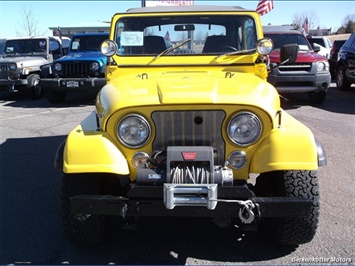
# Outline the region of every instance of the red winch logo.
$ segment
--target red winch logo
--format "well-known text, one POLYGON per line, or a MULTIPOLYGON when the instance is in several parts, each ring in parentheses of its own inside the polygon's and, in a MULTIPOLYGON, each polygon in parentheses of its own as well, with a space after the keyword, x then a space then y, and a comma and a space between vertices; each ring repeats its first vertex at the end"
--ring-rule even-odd
POLYGON ((195 160, 196 156, 197 153, 195 152, 182 152, 182 157, 183 155, 184 160, 195 160))

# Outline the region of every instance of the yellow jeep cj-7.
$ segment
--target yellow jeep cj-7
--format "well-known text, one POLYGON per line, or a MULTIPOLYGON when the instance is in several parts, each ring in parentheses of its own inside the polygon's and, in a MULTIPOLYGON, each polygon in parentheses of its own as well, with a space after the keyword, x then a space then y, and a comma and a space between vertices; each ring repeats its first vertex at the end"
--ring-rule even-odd
MULTIPOLYGON (((62 215, 65 234, 71 241, 80 244, 95 244, 103 242, 109 229, 107 221, 114 216, 121 216, 124 225, 134 226, 138 217, 143 216, 185 217, 189 219, 196 217, 212 218, 217 225, 224 226, 235 224, 248 230, 257 230, 262 223, 277 242, 288 245, 297 245, 311 241, 316 233, 319 214, 319 193, 317 177, 318 166, 326 165, 326 157, 322 146, 314 137, 311 130, 288 114, 281 108, 279 95, 274 87, 266 81, 269 69, 268 55, 273 47, 272 40, 264 38, 260 18, 256 12, 233 6, 176 6, 135 8, 116 14, 112 18, 109 39, 102 43, 101 52, 108 57, 106 72, 107 84, 102 88, 97 97, 95 110, 69 134, 66 140, 58 149, 55 164, 63 171, 62 192, 62 215)), ((297 46, 289 45, 281 49, 281 65, 295 60, 297 56, 297 46)))

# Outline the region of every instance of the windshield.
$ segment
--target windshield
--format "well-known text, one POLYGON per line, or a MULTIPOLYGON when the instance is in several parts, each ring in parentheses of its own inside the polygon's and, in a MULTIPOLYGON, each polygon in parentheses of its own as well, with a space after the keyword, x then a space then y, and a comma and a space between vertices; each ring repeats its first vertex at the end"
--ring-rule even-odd
POLYGON ((21 39, 17 40, 8 40, 6 41, 5 50, 4 49, 5 54, 17 54, 24 53, 28 54, 35 53, 41 53, 46 52, 47 40, 45 39, 21 39))
POLYGON ((104 40, 108 39, 108 34, 106 35, 97 35, 77 36, 73 36, 72 38, 70 51, 75 52, 82 51, 80 52, 89 51, 99 51, 100 49, 101 44, 104 40))
POLYGON ((317 44, 322 45, 320 46, 326 47, 325 43, 324 43, 323 39, 318 39, 312 38, 307 40, 312 44, 316 43, 317 44))
POLYGON ((274 45, 274 50, 279 49, 284 45, 289 44, 297 44, 300 51, 310 51, 312 50, 305 36, 301 34, 292 34, 284 33, 286 34, 274 33, 264 33, 264 36, 271 39, 273 41, 274 45))
POLYGON ((115 40, 118 46, 118 55, 156 55, 172 56, 176 55, 215 54, 221 54, 244 50, 248 50, 256 48, 257 37, 255 29, 255 23, 252 17, 244 15, 222 15, 187 16, 168 16, 132 17, 122 18, 117 21, 115 31, 115 40))

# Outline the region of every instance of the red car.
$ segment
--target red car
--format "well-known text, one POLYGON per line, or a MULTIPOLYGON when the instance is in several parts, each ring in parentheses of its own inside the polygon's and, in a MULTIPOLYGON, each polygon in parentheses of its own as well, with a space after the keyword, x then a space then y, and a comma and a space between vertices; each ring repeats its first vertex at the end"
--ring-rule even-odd
POLYGON ((331 77, 329 70, 329 63, 326 58, 318 54, 319 48, 312 47, 305 36, 300 32, 296 30, 278 31, 265 31, 263 36, 270 38, 274 44, 274 49, 270 56, 270 67, 271 69, 268 78, 268 82, 275 86, 275 87, 280 94, 295 93, 307 93, 311 103, 321 103, 325 100, 327 91, 330 85, 331 77), (298 53, 296 61, 290 60, 287 62, 283 62, 277 69, 275 66, 280 63, 280 51, 281 47, 290 44, 298 44, 298 53))

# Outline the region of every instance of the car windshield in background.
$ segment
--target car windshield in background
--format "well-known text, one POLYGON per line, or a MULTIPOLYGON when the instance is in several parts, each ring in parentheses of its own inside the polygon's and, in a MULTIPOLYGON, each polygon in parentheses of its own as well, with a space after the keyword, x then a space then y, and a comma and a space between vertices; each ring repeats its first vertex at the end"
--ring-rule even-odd
POLYGON ((301 34, 283 34, 277 33, 279 34, 269 33, 264 33, 264 36, 271 39, 273 41, 274 45, 274 49, 281 49, 282 46, 288 44, 297 44, 300 51, 308 51, 312 50, 306 38, 301 34))
POLYGON ((253 18, 249 16, 215 16, 211 15, 207 16, 197 16, 179 16, 131 17, 124 17, 116 22, 115 38, 118 48, 118 55, 157 55, 164 52, 164 55, 195 54, 219 54, 236 51, 255 49, 257 39, 255 29, 255 23, 253 18), (187 42, 181 46, 180 44, 185 41, 187 42), (168 52, 163 51, 170 48, 168 52), (176 46, 176 50, 171 48, 176 46))
POLYGON ((325 44, 323 39, 317 38, 311 38, 307 40, 312 44, 313 44, 315 43, 324 47, 326 47, 326 44, 325 44))
POLYGON ((108 35, 102 35, 94 36, 91 35, 87 36, 74 36, 72 40, 71 47, 71 51, 75 52, 82 51, 80 52, 89 51, 99 51, 100 49, 101 43, 108 38, 108 35))
POLYGON ((41 53, 46 51, 47 42, 46 39, 23 39, 21 40, 9 40, 6 42, 5 49, 5 54, 20 54, 24 53, 28 54, 37 53, 41 53))

